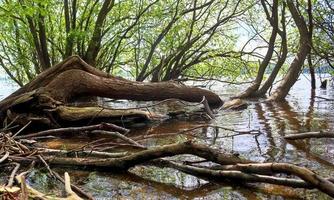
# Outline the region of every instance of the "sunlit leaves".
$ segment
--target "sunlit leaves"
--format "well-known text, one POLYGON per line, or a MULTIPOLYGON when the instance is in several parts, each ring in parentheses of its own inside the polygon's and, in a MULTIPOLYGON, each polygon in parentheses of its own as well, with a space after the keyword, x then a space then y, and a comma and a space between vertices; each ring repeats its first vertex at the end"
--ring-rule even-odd
MULTIPOLYGON (((191 74, 214 76, 244 77, 257 71, 259 56, 248 54, 247 56, 240 53, 242 46, 247 42, 242 39, 251 40, 249 47, 265 46, 271 29, 261 5, 250 0, 238 2, 237 0, 178 0, 155 1, 151 0, 118 0, 108 14, 101 28, 103 34, 95 64, 99 68, 115 74, 125 74, 135 78, 143 69, 153 44, 157 41, 158 37, 166 28, 171 21, 173 23, 153 49, 153 53, 145 73, 145 80, 151 80, 155 71, 159 71, 159 80, 174 78, 184 75, 191 74), (224 22, 215 27, 216 22, 225 18, 224 22), (175 76, 167 76, 173 72, 175 76), (193 7, 199 8, 192 12, 193 7), (254 34, 259 35, 251 39, 254 34)), ((41 64, 38 60, 38 56, 31 29, 27 19, 31 18, 38 33, 40 20, 43 16, 49 56, 52 65, 66 58, 66 48, 71 48, 71 53, 84 57, 93 34, 98 14, 104 1, 68 0, 70 22, 70 30, 66 30, 66 23, 64 11, 64 1, 40 0, 15 0, 13 1, 1 1, 0 6, 0 56, 4 62, 22 82, 26 82, 40 72, 41 64)), ((315 29, 314 45, 317 49, 327 51, 333 50, 333 46, 328 35, 324 30, 315 29)), ((316 10, 314 14, 315 19, 320 22, 327 22, 331 15, 325 5, 318 1, 314 1, 316 10)), ((298 34, 287 13, 289 51, 293 52, 296 47, 298 34)), ((305 14, 305 3, 301 2, 300 9, 305 14)), ((276 46, 278 52, 281 40, 277 39, 276 46)), ((245 51, 251 51, 247 46, 245 51)), ((275 55, 272 62, 276 60, 275 55)))

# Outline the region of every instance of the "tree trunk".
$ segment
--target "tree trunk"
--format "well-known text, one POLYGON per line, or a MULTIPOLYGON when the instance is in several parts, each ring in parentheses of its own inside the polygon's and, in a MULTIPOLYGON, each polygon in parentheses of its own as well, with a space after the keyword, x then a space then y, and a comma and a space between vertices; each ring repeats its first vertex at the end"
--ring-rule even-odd
POLYGON ((260 64, 256 78, 253 84, 244 91, 236 96, 236 98, 247 98, 253 96, 254 96, 254 94, 259 88, 263 79, 264 74, 266 69, 269 64, 273 54, 275 47, 275 43, 278 31, 278 1, 276 0, 273 2, 272 11, 272 16, 270 16, 267 10, 267 8, 264 1, 261 1, 262 4, 266 12, 268 21, 269 21, 272 26, 272 30, 269 42, 268 50, 267 51, 265 57, 261 63, 260 64))
POLYGON ((5 99, 0 102, 0 120, 7 118, 12 120, 16 117, 19 117, 21 126, 32 120, 50 127, 58 127, 76 122, 89 122, 93 119, 100 118, 107 120, 125 116, 145 119, 149 118, 145 112, 133 110, 119 111, 97 107, 73 107, 65 106, 64 103, 76 101, 79 97, 106 97, 110 98, 147 101, 162 100, 174 98, 190 102, 201 102, 204 96, 211 108, 215 108, 220 107, 223 103, 219 96, 212 92, 203 89, 181 85, 171 82, 147 83, 126 80, 126 79, 111 76, 87 64, 80 57, 73 56, 38 75, 37 78, 21 88, 5 99))
MULTIPOLYGON (((313 28, 314 27, 313 22, 312 5, 312 4, 311 0, 308 0, 308 10, 307 8, 308 15, 309 21, 308 19, 309 25, 308 23, 309 34, 309 38, 312 46, 313 28)), ((313 90, 316 89, 316 85, 315 72, 313 64, 312 66, 312 62, 311 49, 307 59, 308 61, 309 68, 311 77, 311 87, 313 90)))
POLYGON ((262 97, 266 94, 270 87, 272 87, 273 83, 277 76, 279 71, 284 64, 287 56, 288 50, 287 43, 286 28, 285 11, 286 5, 283 1, 282 15, 281 19, 282 29, 278 31, 279 36, 280 34, 281 40, 281 55, 280 55, 276 64, 270 75, 263 85, 262 84, 261 88, 256 91, 252 96, 255 97, 262 97))
POLYGON ((204 95, 209 102, 210 106, 216 108, 222 105, 221 99, 216 95, 209 91, 198 88, 184 86, 171 82, 148 83, 138 82, 115 78, 107 78, 94 75, 78 69, 71 70, 67 70, 59 75, 46 86, 44 90, 48 92, 56 100, 66 102, 70 101, 80 96, 95 96, 106 97, 116 99, 123 99, 145 101, 163 100, 170 98, 175 98, 190 102, 200 102, 203 98, 204 95))
POLYGON ((313 90, 316 89, 316 85, 315 72, 312 62, 311 54, 309 54, 307 59, 308 61, 309 69, 311 77, 311 87, 313 90))
POLYGON ((306 24, 303 18, 299 13, 293 2, 291 0, 287 0, 287 5, 292 15, 292 17, 298 29, 300 35, 298 52, 297 53, 293 61, 290 66, 288 73, 287 73, 279 87, 276 90, 269 98, 269 100, 280 101, 284 100, 288 93, 290 89, 294 84, 297 80, 300 72, 305 60, 311 49, 311 42, 309 36, 309 32, 306 24))

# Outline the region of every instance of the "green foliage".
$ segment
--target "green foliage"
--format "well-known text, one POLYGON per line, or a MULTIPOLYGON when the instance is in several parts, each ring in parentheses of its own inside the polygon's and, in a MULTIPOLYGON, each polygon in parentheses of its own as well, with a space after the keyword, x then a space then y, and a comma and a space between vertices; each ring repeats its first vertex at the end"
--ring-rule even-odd
MULTIPOLYGON (((195 0, 171 0, 163 1, 143 0, 105 1, 110 3, 105 5, 104 1, 73 0, 56 1, 46 0, 15 0, 13 1, 1 1, 0 6, 0 52, 1 66, 15 81, 21 85, 29 81, 42 71, 71 55, 79 55, 89 63, 112 74, 121 75, 125 74, 140 81, 147 80, 157 81, 175 79, 186 75, 199 76, 226 76, 232 79, 239 78, 247 78, 254 75, 257 69, 259 56, 263 51, 251 51, 256 46, 267 45, 264 41, 269 39, 270 27, 260 2, 254 5, 254 1, 223 0, 219 1, 195 0), (247 41, 241 40, 241 36, 251 40, 245 49, 242 48, 247 41)), ((314 32, 314 44, 318 51, 324 53, 333 50, 333 44, 328 42, 328 33, 316 28, 314 32)), ((292 23, 288 23, 288 38, 290 52, 295 53, 298 36, 298 32, 292 23)), ((330 11, 323 2, 314 1, 316 9, 314 17, 320 23, 322 15, 329 15, 330 11)), ((300 7, 301 12, 306 15, 305 2, 301 2, 300 7)), ((279 50, 280 42, 278 38, 276 50, 279 50)), ((277 59, 274 55, 273 62, 277 59)))

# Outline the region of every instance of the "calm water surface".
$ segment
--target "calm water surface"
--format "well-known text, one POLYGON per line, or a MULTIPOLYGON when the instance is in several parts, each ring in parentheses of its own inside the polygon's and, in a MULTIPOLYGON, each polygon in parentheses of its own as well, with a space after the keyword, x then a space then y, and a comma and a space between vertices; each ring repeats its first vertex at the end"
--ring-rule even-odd
MULTIPOLYGON (((242 157, 256 161, 267 162, 288 162, 307 167, 326 177, 334 177, 334 139, 312 139, 291 142, 286 140, 282 137, 289 133, 326 130, 330 131, 334 130, 334 101, 326 101, 316 97, 319 96, 334 99, 334 93, 331 89, 310 91, 310 81, 303 75, 293 88, 287 99, 289 103, 270 104, 263 101, 250 101, 247 109, 240 111, 219 111, 215 120, 208 121, 200 118, 192 119, 165 120, 160 123, 155 123, 145 126, 133 127, 128 136, 171 133, 185 130, 203 124, 217 125, 238 130, 253 130, 260 131, 259 135, 249 134, 231 137, 232 132, 210 128, 197 129, 195 136, 180 135, 140 141, 147 146, 153 146, 185 141, 191 139, 210 145, 223 151, 237 153, 242 157)), ((315 190, 308 191, 300 189, 293 189, 270 185, 261 185, 257 187, 242 187, 211 183, 171 169, 162 169, 154 167, 144 167, 140 166, 130 170, 128 174, 118 174, 82 171, 67 169, 75 183, 94 195, 98 199, 330 199, 327 196, 315 190)), ((71 149, 98 138, 97 137, 79 136, 74 138, 56 139, 45 141, 44 144, 51 148, 62 148, 71 149)), ((43 191, 59 191, 59 186, 49 181, 42 170, 36 170, 30 177, 30 184, 43 191)), ((210 88, 220 95, 224 100, 246 86, 228 86, 215 82, 210 88)), ((149 109, 149 111, 162 114, 177 109, 185 109, 182 105, 171 104, 149 109)), ((1 78, 1 83, 0 94, 6 96, 16 88, 1 78)), ((114 107, 131 107, 148 104, 144 103, 120 101, 110 105, 114 107)), ((193 159, 195 158, 180 156, 174 159, 193 159)), ((195 108, 187 108, 187 112, 195 108)), ((60 173, 66 169, 58 169, 60 173)))

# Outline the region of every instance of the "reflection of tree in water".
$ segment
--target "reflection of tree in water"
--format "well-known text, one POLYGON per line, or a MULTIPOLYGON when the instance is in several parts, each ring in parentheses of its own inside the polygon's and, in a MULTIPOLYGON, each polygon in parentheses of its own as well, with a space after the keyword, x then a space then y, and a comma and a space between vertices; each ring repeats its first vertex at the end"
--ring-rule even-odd
MULTIPOLYGON (((298 113, 294 111, 294 110, 291 105, 287 102, 278 102, 280 103, 275 103, 274 106, 280 119, 281 119, 281 123, 284 122, 282 123, 286 122, 288 129, 292 131, 298 131, 296 132, 302 131, 302 123, 299 118, 300 118, 298 113)), ((284 135, 285 135, 285 132, 280 133, 284 135)), ((287 130, 286 128, 285 131, 287 130)))
POLYGON ((311 94, 310 103, 308 108, 308 112, 306 114, 306 118, 305 123, 304 125, 307 130, 307 131, 311 131, 312 126, 312 122, 314 118, 314 111, 315 95, 315 90, 311 90, 311 94))
POLYGON ((266 154, 267 154, 269 158, 267 160, 268 162, 273 161, 275 161, 277 157, 276 154, 276 148, 277 148, 273 137, 272 134, 272 128, 271 128, 269 119, 266 118, 265 113, 261 104, 262 103, 259 103, 255 104, 255 111, 260 122, 259 124, 262 132, 264 132, 265 135, 266 133, 266 139, 267 139, 269 144, 268 149, 265 153, 266 154), (262 125, 264 126, 261 126, 262 125))
POLYGON ((299 151, 305 153, 306 160, 307 159, 316 161, 321 164, 332 169, 334 168, 334 164, 321 156, 316 154, 311 151, 311 146, 309 140, 300 140, 290 141, 292 140, 278 139, 281 144, 279 148, 275 145, 275 139, 272 135, 274 131, 278 133, 282 138, 286 133, 287 131, 298 132, 312 131, 312 125, 314 122, 314 95, 311 95, 310 102, 306 114, 306 118, 307 119, 303 120, 303 116, 294 110, 287 102, 279 103, 275 103, 267 102, 264 104, 266 109, 265 110, 261 104, 256 104, 255 111, 259 119, 263 124, 262 128, 265 132, 267 134, 267 138, 271 148, 267 151, 267 155, 272 159, 278 161, 282 161, 286 155, 286 146, 287 142, 299 151), (280 149, 279 151, 275 156, 275 149, 280 149))

